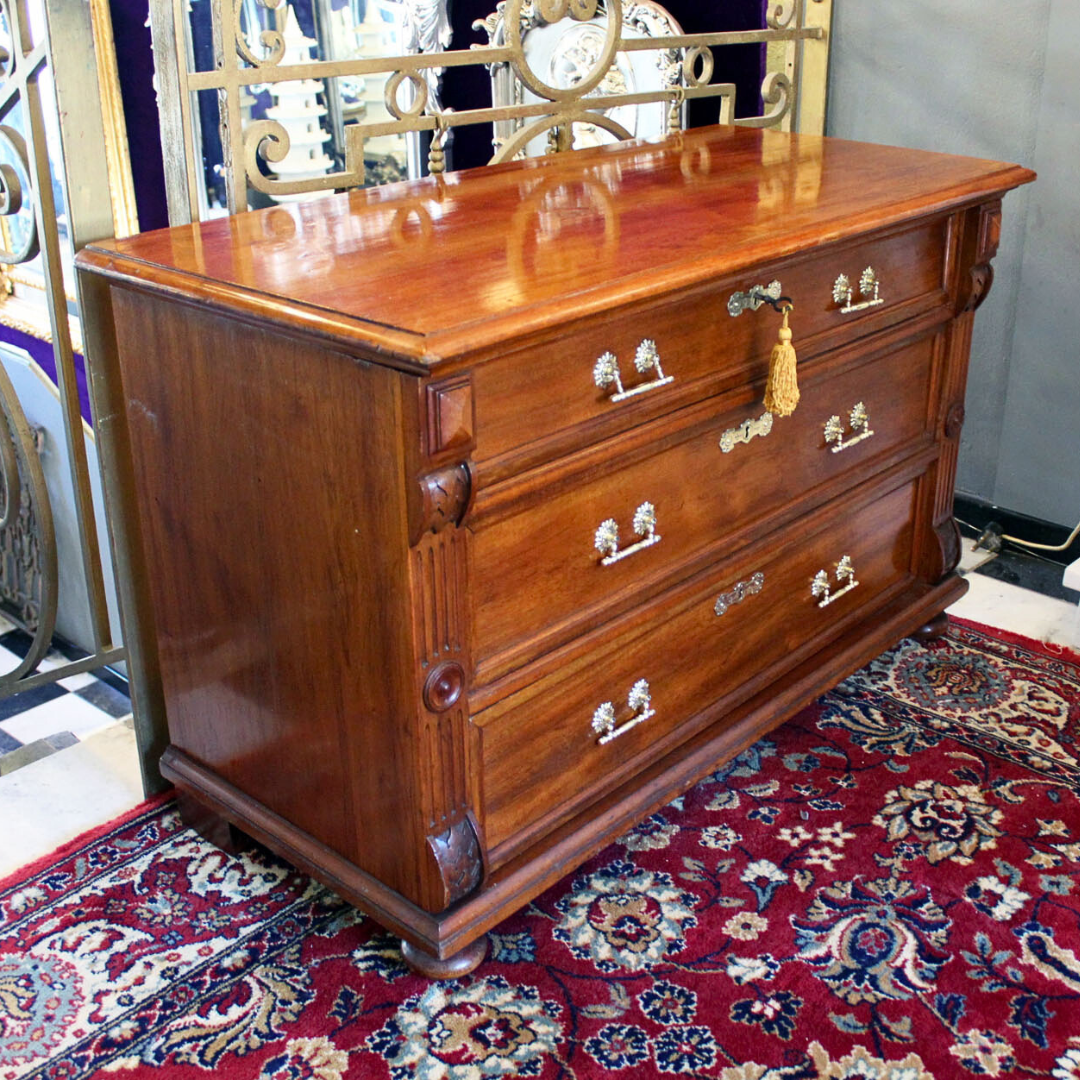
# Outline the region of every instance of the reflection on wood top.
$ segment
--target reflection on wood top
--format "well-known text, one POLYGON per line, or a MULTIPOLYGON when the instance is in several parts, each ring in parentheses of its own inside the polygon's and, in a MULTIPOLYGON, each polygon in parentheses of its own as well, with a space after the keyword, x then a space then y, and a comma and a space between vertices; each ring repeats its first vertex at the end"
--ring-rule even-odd
POLYGON ((204 303, 225 305, 361 346, 405 367, 421 366, 551 325, 737 271, 750 263, 772 259, 987 197, 1035 178, 1020 166, 834 139, 714 126, 661 142, 634 142, 341 194, 93 245, 79 256, 80 266, 204 303))

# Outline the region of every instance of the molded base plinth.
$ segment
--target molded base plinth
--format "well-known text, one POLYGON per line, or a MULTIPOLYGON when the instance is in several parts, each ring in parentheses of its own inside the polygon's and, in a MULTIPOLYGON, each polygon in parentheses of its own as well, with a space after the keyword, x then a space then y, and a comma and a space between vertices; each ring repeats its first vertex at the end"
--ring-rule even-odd
POLYGON ((909 636, 915 640, 925 644, 939 639, 945 636, 949 623, 949 618, 945 612, 941 612, 909 636))
POLYGON ((193 829, 199 836, 233 856, 253 846, 254 841, 239 829, 184 791, 177 791, 177 804, 181 819, 186 827, 193 829))
POLYGON ((469 974, 484 960, 488 949, 488 935, 484 935, 447 959, 440 959, 429 954, 407 941, 402 941, 402 951, 403 957, 411 970, 429 979, 440 980, 457 978, 469 974))

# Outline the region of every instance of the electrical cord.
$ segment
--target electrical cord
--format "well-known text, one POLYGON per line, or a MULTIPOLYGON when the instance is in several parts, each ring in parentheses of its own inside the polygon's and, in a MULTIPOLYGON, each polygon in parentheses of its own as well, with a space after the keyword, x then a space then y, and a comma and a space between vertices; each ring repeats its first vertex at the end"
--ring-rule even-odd
POLYGON ((1001 534, 1003 539, 1027 548, 1038 550, 1056 552, 1064 551, 1070 547, 1080 535, 1080 524, 1079 522, 1066 540, 1061 545, 1047 545, 1024 540, 1007 534, 1001 534))
MULTIPOLYGON (((993 523, 982 529, 955 516, 955 521, 975 534, 979 541, 975 547, 980 546, 989 533, 993 532, 999 541, 1008 541, 1019 546, 1036 551, 1061 552, 1067 550, 1080 536, 1080 522, 1073 530, 1069 536, 1062 544, 1056 545, 1042 544, 1026 540, 998 531, 1001 527, 993 523)), ((987 550, 996 551, 1001 547, 999 542, 996 547, 987 544, 987 550)))

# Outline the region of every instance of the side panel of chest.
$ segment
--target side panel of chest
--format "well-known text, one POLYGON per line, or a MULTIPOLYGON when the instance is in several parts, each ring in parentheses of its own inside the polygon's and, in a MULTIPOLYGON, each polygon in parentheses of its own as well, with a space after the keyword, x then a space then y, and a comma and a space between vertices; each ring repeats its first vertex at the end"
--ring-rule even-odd
POLYGON ((265 329, 180 305, 114 289, 135 483, 139 492, 172 755, 196 763, 248 799, 413 899, 437 906, 441 885, 426 836, 445 832, 445 799, 433 804, 427 774, 416 765, 420 755, 430 761, 440 735, 425 721, 409 612, 412 592, 443 596, 444 588, 413 583, 418 571, 409 555, 410 445, 415 445, 415 379, 265 329))

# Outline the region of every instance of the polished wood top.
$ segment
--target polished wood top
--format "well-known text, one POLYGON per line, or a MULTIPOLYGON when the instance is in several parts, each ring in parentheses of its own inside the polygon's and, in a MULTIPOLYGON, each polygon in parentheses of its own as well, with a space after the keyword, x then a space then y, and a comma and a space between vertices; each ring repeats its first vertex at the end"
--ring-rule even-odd
POLYGON ((713 126, 657 143, 638 141, 336 195, 93 245, 79 255, 79 266, 203 303, 226 306, 334 338, 397 366, 422 371, 440 360, 608 308, 736 272, 755 261, 770 260, 992 196, 1035 178, 1032 172, 1016 165, 811 136, 713 126))

